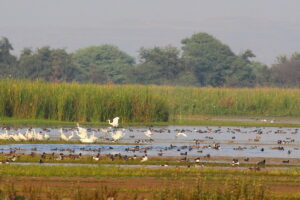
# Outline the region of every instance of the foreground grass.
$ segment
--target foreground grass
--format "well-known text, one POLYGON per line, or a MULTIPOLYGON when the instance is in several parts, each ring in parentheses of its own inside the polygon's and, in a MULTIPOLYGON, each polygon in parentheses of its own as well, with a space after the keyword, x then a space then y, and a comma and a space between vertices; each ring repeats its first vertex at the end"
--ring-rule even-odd
POLYGON ((114 166, 66 166, 57 166, 35 165, 0 165, 0 176, 36 176, 49 177, 53 176, 64 177, 155 177, 175 179, 183 179, 196 177, 201 174, 205 174, 206 178, 212 178, 220 180, 224 180, 225 176, 230 175, 238 177, 256 177, 265 178, 271 181, 299 181, 300 169, 281 170, 277 170, 251 171, 247 169, 242 170, 232 169, 197 168, 146 168, 142 167, 138 168, 126 168, 114 166))
POLYGON ((64 197, 71 199, 97 199, 106 200, 110 198, 115 200, 118 199, 160 199, 169 200, 173 199, 184 200, 201 200, 206 199, 215 200, 234 200, 243 199, 252 200, 275 199, 299 199, 299 194, 290 195, 282 190, 281 193, 272 189, 272 182, 283 187, 288 184, 299 183, 300 170, 274 170, 255 172, 247 170, 229 170, 215 169, 165 168, 161 169, 135 168, 106 167, 100 166, 95 167, 87 166, 83 167, 65 166, 41 166, 31 165, 27 166, 7 165, 0 165, 0 173, 3 181, 0 182, 0 195, 5 196, 22 196, 27 199, 61 199, 64 197), (115 188, 109 185, 111 178, 120 180, 129 184, 133 181, 140 181, 140 185, 144 185, 143 180, 153 182, 145 184, 149 187, 136 187, 139 183, 132 186, 118 184, 115 188), (45 186, 56 179, 61 182, 68 180, 63 187, 45 186), (24 177, 40 177, 39 179, 34 178, 32 183, 38 182, 40 186, 37 187, 28 183, 22 185, 22 181, 31 180, 24 177), (102 184, 98 186, 91 186, 91 182, 96 180, 97 177, 102 184), (161 183, 165 182, 165 184, 155 185, 154 180, 160 180, 161 183), (70 180, 78 183, 76 184, 67 185, 70 180), (72 177, 72 179, 64 179, 60 177, 72 177), (103 182, 108 183, 103 188, 103 182), (54 179, 48 180, 51 177, 57 177, 54 179), (43 176, 48 179, 41 179, 43 176), (19 185, 17 188, 14 184, 19 185))

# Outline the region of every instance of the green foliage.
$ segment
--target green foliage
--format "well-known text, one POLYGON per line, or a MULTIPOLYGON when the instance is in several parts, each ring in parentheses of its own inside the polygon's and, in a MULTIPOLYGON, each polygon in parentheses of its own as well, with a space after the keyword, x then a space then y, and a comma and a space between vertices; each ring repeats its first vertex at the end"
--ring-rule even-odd
POLYGON ((10 52, 13 48, 11 44, 7 38, 5 37, 3 37, 0 41, 0 78, 3 77, 13 77, 11 76, 15 73, 14 69, 15 70, 17 60, 15 56, 11 55, 10 52))
POLYGON ((121 84, 145 84, 168 85, 197 86, 228 87, 246 87, 265 86, 288 87, 300 87, 300 54, 296 52, 291 57, 285 55, 277 57, 277 63, 270 67, 254 61, 255 54, 251 50, 247 49, 238 55, 233 52, 230 47, 207 33, 197 33, 189 37, 182 40, 182 51, 172 46, 145 48, 139 49, 139 56, 140 62, 136 64, 134 58, 113 45, 92 46, 78 50, 70 54, 63 49, 52 49, 48 47, 39 48, 34 51, 26 47, 18 59, 10 53, 13 48, 10 42, 5 37, 0 40, 0 78, 14 78, 35 80, 40 79, 51 82, 75 82, 104 84, 108 83, 121 84))
POLYGON ((207 88, 185 87, 162 87, 154 86, 150 89, 158 95, 167 100, 167 102, 170 107, 170 113, 174 115, 207 115, 220 116, 224 115, 237 116, 281 116, 300 117, 300 90, 296 89, 263 88, 250 89, 248 88, 207 88))
POLYGON ((101 86, 93 85, 80 85, 75 83, 69 84, 66 83, 54 84, 47 83, 40 81, 31 82, 25 81, 2 80, 0 83, 0 117, 10 117, 26 119, 43 119, 69 121, 83 121, 94 122, 105 121, 114 117, 119 116, 122 121, 146 122, 155 121, 168 121, 168 108, 164 100, 150 92, 147 87, 137 86, 121 86, 105 85, 101 86))
POLYGON ((245 52, 242 57, 236 56, 227 45, 223 44, 212 36, 206 33, 197 33, 188 38, 182 40, 183 48, 183 58, 188 65, 191 66, 192 70, 195 74, 201 86, 223 86, 225 85, 233 87, 239 86, 248 86, 252 85, 251 80, 252 82, 255 78, 253 75, 251 67, 247 64, 249 63, 248 58, 253 56, 249 50, 245 52))
POLYGON ((128 73, 130 83, 154 84, 160 84, 158 85, 165 84, 165 85, 172 84, 176 84, 176 80, 178 76, 178 74, 184 70, 184 66, 182 61, 180 57, 180 51, 175 47, 169 46, 164 47, 157 47, 145 49, 146 48, 141 48, 139 52, 140 60, 141 63, 128 73))
POLYGON ((38 79, 42 79, 47 81, 56 82, 80 80, 79 75, 80 71, 75 65, 72 60, 70 55, 66 51, 62 49, 51 49, 48 47, 44 47, 36 50, 36 52, 33 52, 29 49, 25 48, 22 53, 20 57, 18 66, 17 71, 17 76, 23 79, 25 78, 33 80, 38 79))
POLYGON ((277 64, 273 65, 272 70, 271 68, 272 78, 272 82, 277 86, 298 87, 300 87, 300 53, 296 52, 289 57, 285 56, 279 56, 277 59, 277 64))
POLYGON ((129 69, 135 62, 133 58, 124 52, 118 49, 118 47, 111 45, 104 45, 100 46, 93 46, 75 51, 72 55, 73 59, 78 65, 85 73, 85 80, 89 82, 98 83, 105 83, 109 82, 114 83, 124 83, 126 79, 124 75, 125 71, 129 69))

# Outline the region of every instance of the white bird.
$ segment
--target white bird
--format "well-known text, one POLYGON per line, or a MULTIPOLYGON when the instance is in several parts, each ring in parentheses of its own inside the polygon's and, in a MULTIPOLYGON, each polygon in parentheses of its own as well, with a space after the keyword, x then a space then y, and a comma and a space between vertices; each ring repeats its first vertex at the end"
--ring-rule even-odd
POLYGON ((186 137, 188 136, 184 133, 180 132, 176 134, 176 137, 182 136, 186 137))
POLYGON ((50 138, 49 134, 44 134, 44 140, 49 140, 50 138))
POLYGON ((38 141, 44 140, 44 138, 42 134, 41 135, 39 131, 37 134, 36 132, 34 139, 36 140, 40 140, 38 141))
POLYGON ((25 138, 26 136, 27 140, 32 140, 33 138, 33 136, 30 130, 28 128, 25 133, 25 138))
POLYGON ((16 141, 20 141, 20 139, 18 135, 19 134, 12 134, 14 135, 10 135, 10 139, 11 138, 16 141))
POLYGON ((148 159, 147 154, 142 158, 141 162, 145 162, 149 160, 148 159))
POLYGON ((99 138, 95 136, 95 132, 93 130, 92 136, 91 134, 89 138, 95 141, 99 138))
POLYGON ((112 122, 109 120, 108 119, 109 124, 113 126, 114 127, 118 127, 119 126, 119 122, 117 121, 119 121, 119 117, 115 117, 112 122))
POLYGON ((146 130, 148 131, 144 132, 145 136, 146 136, 150 138, 152 135, 152 134, 151 130, 146 130))
POLYGON ((112 135, 113 140, 116 141, 120 139, 124 136, 125 136, 125 133, 122 131, 119 130, 114 133, 112 135))
POLYGON ((68 138, 63 132, 62 127, 60 130, 60 139, 64 141, 68 141, 69 139, 68 138))
POLYGON ((6 140, 10 138, 10 136, 7 130, 6 129, 4 134, 3 132, 0 136, 0 139, 6 140))
POLYGON ((74 136, 74 132, 72 131, 70 136, 68 136, 68 140, 71 140, 74 136))
POLYGON ((92 143, 96 142, 96 140, 97 138, 92 136, 90 137, 84 138, 80 138, 80 141, 83 143, 92 143))
POLYGON ((28 140, 27 139, 23 134, 19 132, 18 135, 19 139, 24 141, 28 140))
POLYGON ((76 134, 82 139, 85 138, 87 138, 87 130, 84 128, 80 127, 78 123, 77 124, 78 132, 80 132, 76 134))

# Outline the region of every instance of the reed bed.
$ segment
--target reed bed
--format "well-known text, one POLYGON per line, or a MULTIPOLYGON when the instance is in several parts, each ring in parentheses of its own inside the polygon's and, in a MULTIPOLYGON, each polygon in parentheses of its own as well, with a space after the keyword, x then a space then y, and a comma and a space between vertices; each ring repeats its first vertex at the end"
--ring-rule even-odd
POLYGON ((128 85, 102 85, 70 83, 48 83, 41 81, 7 80, 0 80, 0 117, 4 119, 7 118, 20 119, 49 120, 78 122, 104 122, 118 115, 123 123, 134 122, 161 122, 168 121, 170 118, 175 119, 179 116, 195 115, 206 116, 223 116, 290 117, 300 117, 300 89, 266 88, 207 88, 185 87, 128 85))
POLYGON ((96 122, 103 122, 114 117, 119 116, 123 122, 139 122, 168 121, 168 108, 164 100, 158 96, 154 95, 147 87, 139 86, 98 85, 71 83, 48 83, 41 81, 35 81, 33 82, 21 80, 0 80, 0 117, 8 117, 26 119, 43 119, 63 121, 96 122))
POLYGON ((208 88, 186 87, 156 86, 152 86, 150 90, 167 100, 167 102, 170 107, 170 113, 173 115, 201 115, 224 116, 261 116, 284 117, 300 117, 300 89, 267 88, 208 88))

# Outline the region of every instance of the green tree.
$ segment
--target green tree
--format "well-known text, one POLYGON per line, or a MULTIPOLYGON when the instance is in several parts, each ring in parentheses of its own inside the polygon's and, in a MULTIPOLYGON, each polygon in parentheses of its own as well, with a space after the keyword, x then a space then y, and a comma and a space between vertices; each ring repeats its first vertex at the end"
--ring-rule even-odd
POLYGON ((191 69, 197 78, 201 86, 207 86, 205 85, 216 86, 223 86, 225 85, 237 87, 240 86, 251 86, 255 77, 249 64, 251 62, 247 59, 254 55, 250 50, 245 52, 242 56, 238 56, 233 53, 229 47, 218 40, 212 36, 206 33, 197 33, 188 38, 182 40, 183 48, 183 58, 187 64, 191 69))
POLYGON ((137 67, 137 77, 139 83, 164 84, 173 84, 174 80, 178 75, 179 73, 183 71, 183 63, 180 57, 180 51, 176 47, 170 46, 166 46, 166 47, 142 48, 139 51, 140 63, 137 67))
POLYGON ((35 53, 30 49, 26 48, 23 50, 19 60, 18 67, 18 71, 17 75, 21 78, 34 79, 43 79, 47 81, 57 82, 66 81, 79 81, 81 72, 78 67, 74 64, 70 55, 63 49, 50 49, 50 47, 43 47, 38 49, 35 53))
POLYGON ((133 67, 135 62, 133 58, 121 50, 117 47, 112 45, 104 45, 100 46, 93 46, 78 50, 73 53, 72 56, 77 65, 81 68, 81 70, 85 72, 85 77, 87 81, 99 83, 108 82, 117 83, 121 84, 126 82, 126 78, 124 75, 126 71, 133 67))
POLYGON ((289 57, 285 55, 277 57, 277 63, 272 66, 271 71, 272 79, 272 83, 277 86, 284 87, 300 87, 300 53, 296 52, 289 57))
POLYGON ((11 77, 15 72, 15 68, 17 60, 17 59, 15 56, 11 55, 10 51, 14 49, 13 48, 11 44, 7 38, 6 37, 2 37, 2 38, 0 41, 0 77, 11 77))

